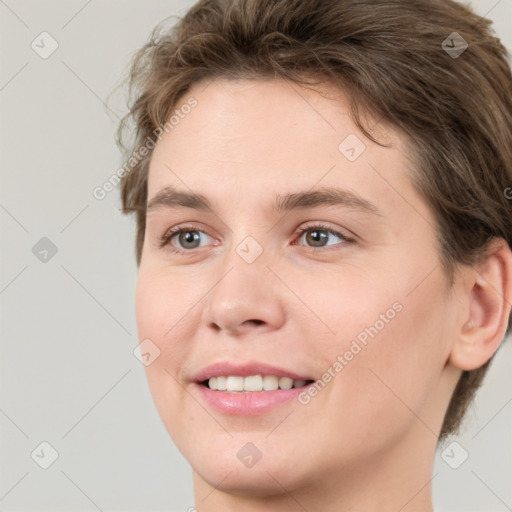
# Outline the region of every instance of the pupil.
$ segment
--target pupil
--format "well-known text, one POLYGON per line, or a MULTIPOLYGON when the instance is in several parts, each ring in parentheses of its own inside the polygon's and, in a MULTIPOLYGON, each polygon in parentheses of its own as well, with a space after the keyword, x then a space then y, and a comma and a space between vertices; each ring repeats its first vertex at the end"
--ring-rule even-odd
MULTIPOLYGON (((184 244, 183 245, 187 247, 187 245, 185 244, 191 243, 193 244, 195 240, 197 242, 199 238, 198 232, 196 231, 187 231, 181 235, 181 239, 180 242, 184 244)), ((195 247, 198 245, 194 246, 195 247)))
POLYGON ((323 246, 321 242, 326 240, 327 238, 327 234, 323 231, 318 230, 314 230, 309 233, 311 233, 310 240, 307 241, 313 241, 313 245, 319 246, 323 246), (317 243, 320 242, 320 244, 317 243))

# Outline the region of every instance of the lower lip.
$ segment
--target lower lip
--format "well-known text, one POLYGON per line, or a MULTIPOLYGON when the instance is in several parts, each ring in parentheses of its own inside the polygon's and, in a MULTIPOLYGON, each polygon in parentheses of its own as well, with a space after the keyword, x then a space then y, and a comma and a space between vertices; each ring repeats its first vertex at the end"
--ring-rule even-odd
POLYGON ((297 400, 298 395, 310 386, 305 386, 298 388, 292 388, 288 390, 282 390, 254 392, 239 392, 231 393, 213 390, 201 384, 194 384, 199 388, 199 392, 206 404, 212 408, 224 414, 230 415, 247 416, 254 416, 264 414, 284 404, 293 400, 297 400))

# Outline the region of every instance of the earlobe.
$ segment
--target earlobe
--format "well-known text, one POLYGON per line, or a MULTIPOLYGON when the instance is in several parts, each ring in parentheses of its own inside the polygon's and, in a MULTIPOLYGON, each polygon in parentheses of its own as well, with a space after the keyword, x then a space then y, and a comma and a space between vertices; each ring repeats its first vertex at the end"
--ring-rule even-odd
POLYGON ((449 358, 450 363, 462 370, 474 370, 484 365, 494 354, 499 347, 505 335, 512 306, 512 251, 504 239, 498 239, 488 250, 480 262, 473 266, 470 272, 470 282, 467 299, 469 306, 466 318, 458 333, 449 358))

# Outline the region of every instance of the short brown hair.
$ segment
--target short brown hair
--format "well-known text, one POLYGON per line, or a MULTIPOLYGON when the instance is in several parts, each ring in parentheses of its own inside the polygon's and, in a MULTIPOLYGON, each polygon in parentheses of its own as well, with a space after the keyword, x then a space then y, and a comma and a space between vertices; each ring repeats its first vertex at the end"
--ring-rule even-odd
MULTIPOLYGON (((494 238, 503 238, 512 248, 512 208, 506 193, 512 183, 512 80, 505 47, 491 34, 490 21, 475 14, 468 8, 452 0, 237 0, 200 0, 172 27, 166 28, 168 19, 156 26, 147 43, 134 56, 128 78, 130 95, 129 111, 119 126, 117 136, 118 144, 126 153, 154 139, 191 86, 204 79, 285 79, 307 86, 316 84, 305 77, 326 79, 340 88, 349 98, 352 118, 364 134, 378 144, 360 117, 363 112, 406 133, 418 163, 411 173, 415 187, 429 205, 436 218, 440 255, 447 276, 452 283, 456 264, 474 265, 494 238), (130 144, 124 144, 124 127, 127 120, 135 121, 135 132, 130 144)), ((121 180, 122 213, 136 212, 136 261, 140 264, 145 231, 148 169, 152 151, 137 160, 121 180)), ((489 366, 490 360, 479 369, 463 372, 450 402, 440 434, 441 439, 457 430, 467 409, 489 366)))

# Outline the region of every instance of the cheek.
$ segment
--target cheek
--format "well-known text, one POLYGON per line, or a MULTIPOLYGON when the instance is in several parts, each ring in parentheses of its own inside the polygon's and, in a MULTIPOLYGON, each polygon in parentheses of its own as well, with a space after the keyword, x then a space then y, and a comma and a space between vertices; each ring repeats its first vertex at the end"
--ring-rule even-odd
POLYGON ((170 406, 179 408, 180 402, 179 386, 174 379, 178 372, 184 354, 180 354, 186 345, 182 343, 171 343, 171 341, 185 335, 181 330, 185 324, 179 321, 184 314, 183 297, 173 291, 172 283, 156 275, 150 274, 141 268, 137 283, 135 298, 135 305, 138 336, 140 341, 149 339, 151 343, 155 345, 159 353, 152 363, 145 367, 148 383, 156 406, 166 426, 172 425, 166 413, 170 406))
POLYGON ((172 345, 169 341, 183 338, 186 334, 185 329, 191 322, 187 322, 188 316, 194 314, 194 306, 200 297, 197 287, 192 287, 161 272, 151 272, 141 268, 137 282, 135 301, 136 318, 139 340, 149 338, 158 345, 163 355, 172 345))
MULTIPOLYGON (((433 281, 413 294, 402 292, 397 288, 389 294, 389 288, 373 291, 366 301, 364 320, 344 308, 338 324, 340 331, 347 334, 336 337, 340 340, 335 347, 325 347, 325 351, 329 352, 332 365, 339 355, 345 356, 343 368, 336 376, 331 392, 326 395, 327 409, 334 412, 335 417, 333 424, 344 424, 350 431, 351 425, 364 436, 355 435, 353 439, 365 439, 371 437, 375 447, 392 443, 392 438, 398 440, 419 418, 431 428, 435 428, 435 422, 429 411, 429 401, 440 391, 436 389, 445 364, 450 335, 450 303, 442 292, 442 284, 433 281), (351 418, 358 418, 357 424, 346 417, 349 412, 351 418)), ((425 426, 426 435, 432 435, 425 426)))
POLYGON ((291 322, 301 324, 302 329, 307 329, 303 338, 305 351, 325 343, 325 351, 315 352, 317 356, 323 354, 330 354, 333 347, 343 349, 344 345, 339 340, 346 340, 362 331, 377 319, 379 314, 389 309, 396 300, 396 296, 385 283, 381 283, 371 274, 365 270, 360 262, 354 261, 337 267, 326 265, 323 269, 320 263, 312 270, 289 273, 286 268, 276 270, 283 279, 283 281, 290 284, 293 294, 284 289, 280 299, 288 311, 291 322))
POLYGON ((154 285, 154 279, 149 276, 148 273, 141 269, 138 276, 135 297, 135 306, 136 318, 139 340, 149 338, 153 341, 160 337, 155 335, 161 332, 163 328, 162 302, 164 290, 154 285))

